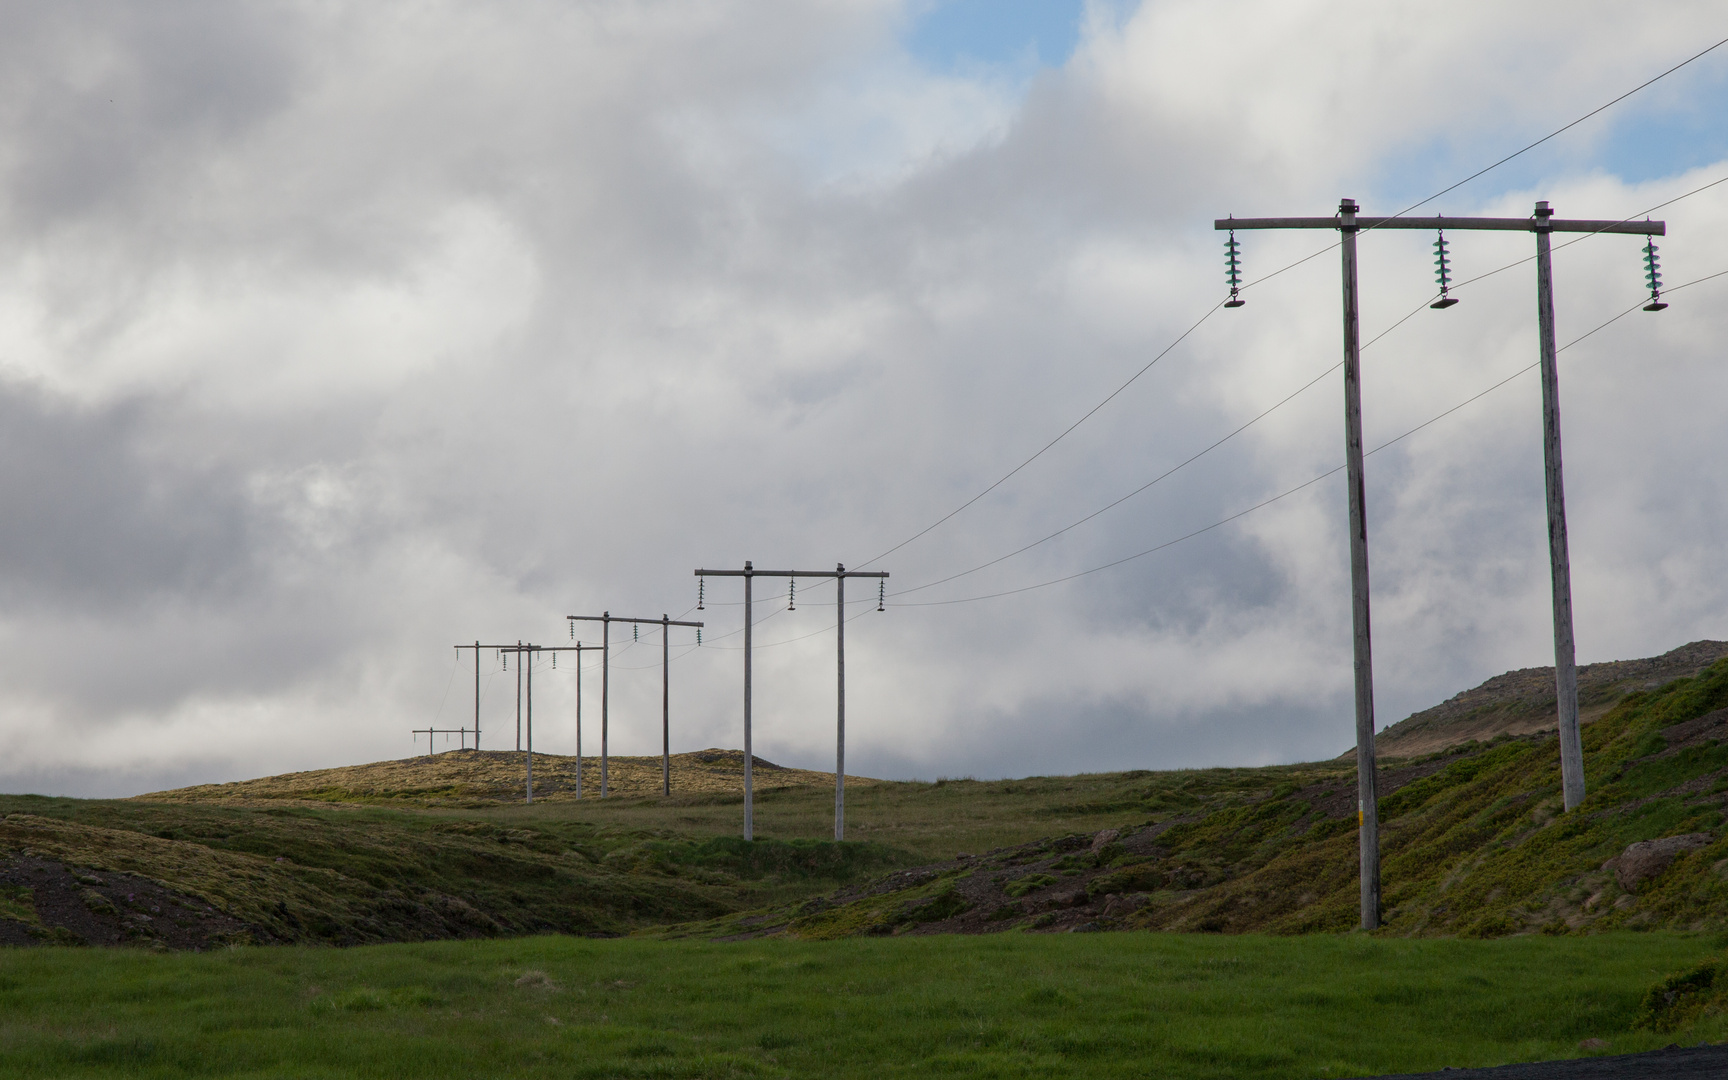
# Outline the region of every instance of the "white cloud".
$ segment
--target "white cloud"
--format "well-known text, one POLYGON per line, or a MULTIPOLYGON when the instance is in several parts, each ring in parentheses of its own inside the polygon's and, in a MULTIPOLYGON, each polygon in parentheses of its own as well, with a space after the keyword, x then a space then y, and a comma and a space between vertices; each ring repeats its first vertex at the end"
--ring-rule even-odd
MULTIPOLYGON (((895 44, 896 3, 687 3, 579 5, 294 5, 182 15, 13 14, 0 158, 0 393, 11 443, 0 464, 10 523, 0 530, 0 729, 15 784, 111 791, 401 755, 409 729, 464 716, 471 676, 449 647, 459 640, 563 639, 565 613, 679 614, 694 602, 693 566, 856 564, 922 529, 1049 440, 1199 317, 1222 291, 1217 215, 1326 212, 1345 191, 1381 212, 1412 183, 1431 190, 1631 85, 1684 53, 1698 12, 1455 5, 1439 16, 1369 4, 1147 4, 1120 19, 1093 18, 1073 59, 1022 88, 919 70, 895 44)), ((1335 479, 1125 567, 1003 600, 872 613, 849 633, 853 765, 864 771, 927 775, 1279 760, 1335 754, 1351 741, 1341 485, 1335 479)), ((1724 630, 1719 479, 1719 285, 1698 285, 1660 316, 1630 316, 1566 353, 1562 375, 1582 659, 1650 653, 1724 630)), ((1383 723, 1508 667, 1544 662, 1548 630, 1535 381, 1527 376, 1369 460, 1378 690, 1383 723)), ((1046 534, 1158 475, 1326 369, 1338 357, 1337 264, 1327 254, 1251 290, 1247 308, 1220 313, 1063 443, 962 515, 883 561, 896 591, 964 570, 1046 534)), ((1176 538, 1304 481, 1342 460, 1336 376, 1121 508, 1017 558, 903 600, 969 597, 1067 575, 1176 538)), ((1464 288, 1459 308, 1418 314, 1367 352, 1366 413, 1371 444, 1425 421, 1535 358, 1528 267, 1464 288)), ((797 611, 764 622, 758 664, 759 753, 817 766, 832 752, 831 592, 806 582, 797 611)), ((1630 185, 1594 157, 1589 126, 1435 206, 1446 213, 1524 214, 1539 196, 1571 216, 1620 216, 1716 178, 1728 164, 1630 185)), ((673 737, 684 748, 738 742, 737 582, 710 581, 709 646, 677 662, 673 737)), ((1563 341, 1637 299, 1636 242, 1604 236, 1561 251, 1556 260, 1563 341)), ((1425 236, 1364 238, 1364 328, 1374 335, 1423 302, 1431 279, 1425 236)), ((1669 283, 1712 272, 1728 216, 1728 186, 1664 210, 1669 283)), ((614 749, 657 750, 658 649, 650 641, 617 654, 614 749)), ((1453 237, 1460 278, 1527 255, 1527 235, 1453 237)), ((1325 246, 1327 234, 1244 236, 1250 278, 1325 246)), ((545 747, 570 738, 571 682, 565 669, 542 684, 545 747)), ((488 679, 487 730, 513 728, 513 689, 488 679)))

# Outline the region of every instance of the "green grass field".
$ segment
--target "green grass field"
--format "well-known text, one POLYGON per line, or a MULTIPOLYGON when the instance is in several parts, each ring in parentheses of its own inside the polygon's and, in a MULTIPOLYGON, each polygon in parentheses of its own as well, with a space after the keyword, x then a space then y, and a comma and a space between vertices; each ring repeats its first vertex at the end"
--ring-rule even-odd
POLYGON ((1653 983, 1716 952, 1715 937, 1659 932, 1485 941, 1145 934, 1022 935, 716 943, 542 938, 337 948, 238 948, 203 955, 55 948, 0 951, 0 1077, 768 1077, 996 1076, 1345 1077, 1578 1056, 1581 1039, 1604 1039, 1613 1054, 1725 1036, 1720 1016, 1675 1035, 1631 1030, 1641 1000, 1653 983))

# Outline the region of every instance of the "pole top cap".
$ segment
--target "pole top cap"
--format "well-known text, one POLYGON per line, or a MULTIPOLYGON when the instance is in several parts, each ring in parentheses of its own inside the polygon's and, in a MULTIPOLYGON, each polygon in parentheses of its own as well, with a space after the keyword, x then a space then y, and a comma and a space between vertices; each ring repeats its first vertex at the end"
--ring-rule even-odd
POLYGON ((1534 214, 1538 217, 1545 218, 1551 216, 1553 212, 1547 200, 1536 201, 1534 214))
POLYGON ((1339 212, 1343 214, 1354 214, 1360 209, 1355 200, 1348 198, 1343 198, 1340 203, 1339 208, 1339 212))

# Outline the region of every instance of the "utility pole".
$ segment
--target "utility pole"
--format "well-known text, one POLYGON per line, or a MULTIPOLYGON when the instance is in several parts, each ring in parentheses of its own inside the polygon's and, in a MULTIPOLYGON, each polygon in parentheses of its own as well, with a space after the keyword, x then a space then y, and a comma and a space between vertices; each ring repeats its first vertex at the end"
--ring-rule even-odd
POLYGON ((1369 587, 1364 479, 1361 442, 1357 233, 1382 229, 1534 232, 1537 240, 1537 300, 1544 406, 1545 458, 1555 638, 1558 724, 1565 808, 1570 812, 1583 800, 1585 792, 1578 715, 1569 572, 1560 455, 1560 427, 1549 236, 1554 232, 1665 235, 1665 222, 1554 220, 1547 202, 1538 202, 1530 218, 1360 217, 1355 201, 1345 198, 1335 217, 1215 219, 1215 230, 1298 229, 1338 230, 1342 237, 1345 415, 1351 557, 1359 809, 1361 924, 1370 930, 1380 923, 1380 882, 1369 612, 1369 587))
POLYGON ((455 649, 459 652, 463 649, 473 649, 474 655, 474 729, 476 737, 475 749, 480 750, 480 713, 481 691, 480 662, 480 652, 483 647, 478 639, 473 645, 456 645, 455 649))
MULTIPOLYGON (((744 839, 753 841, 752 642, 752 582, 755 577, 816 578, 833 578, 837 586, 837 753, 835 815, 835 840, 844 840, 844 746, 845 724, 844 639, 844 580, 848 577, 886 579, 890 576, 887 572, 848 571, 839 563, 834 571, 807 571, 757 570, 749 560, 741 570, 694 570, 695 576, 740 577, 744 579, 744 804, 744 839)), ((878 611, 885 610, 880 597, 878 611)))
MULTIPOLYGON (((522 678, 523 669, 526 668, 527 699, 527 742, 525 758, 525 801, 531 805, 533 800, 532 763, 532 664, 534 655, 544 652, 555 653, 565 651, 578 651, 578 673, 580 672, 579 657, 584 647, 551 647, 528 644, 519 644, 514 647, 501 647, 501 652, 518 654, 518 680, 522 678)), ((580 763, 578 759, 578 786, 580 774, 580 763)))
POLYGON ((584 646, 579 640, 575 647, 561 647, 558 651, 575 651, 579 654, 576 659, 576 707, 575 711, 576 731, 576 751, 575 796, 579 801, 582 797, 582 729, 581 725, 582 687, 581 651, 600 651, 602 646, 584 646))
POLYGON ((652 623, 661 625, 663 630, 663 792, 670 795, 669 771, 669 627, 676 626, 701 628, 704 622, 672 620, 664 614, 659 618, 615 617, 607 611, 598 616, 567 615, 568 621, 597 621, 603 624, 602 755, 602 799, 608 795, 609 717, 609 628, 611 622, 638 624, 652 623))
MULTIPOLYGON (((517 652, 522 649, 522 642, 518 641, 515 645, 505 644, 496 644, 486 645, 477 640, 472 644, 458 644, 453 647, 459 652, 465 649, 474 649, 475 665, 474 704, 476 743, 475 750, 480 749, 480 714, 481 692, 480 657, 481 650, 495 650, 500 653, 517 652)), ((521 749, 522 696, 521 673, 518 668, 517 737, 517 750, 521 749)))

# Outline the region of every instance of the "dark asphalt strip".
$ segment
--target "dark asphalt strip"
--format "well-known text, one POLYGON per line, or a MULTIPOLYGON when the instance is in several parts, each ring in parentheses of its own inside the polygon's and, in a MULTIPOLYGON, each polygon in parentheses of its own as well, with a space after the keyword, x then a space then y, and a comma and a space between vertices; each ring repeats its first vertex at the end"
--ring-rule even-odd
POLYGON ((1684 1048, 1674 1047, 1653 1052, 1471 1069, 1446 1069, 1442 1071, 1371 1078, 1362 1080, 1675 1080, 1702 1080, 1706 1078, 1728 1078, 1728 1044, 1684 1048))

